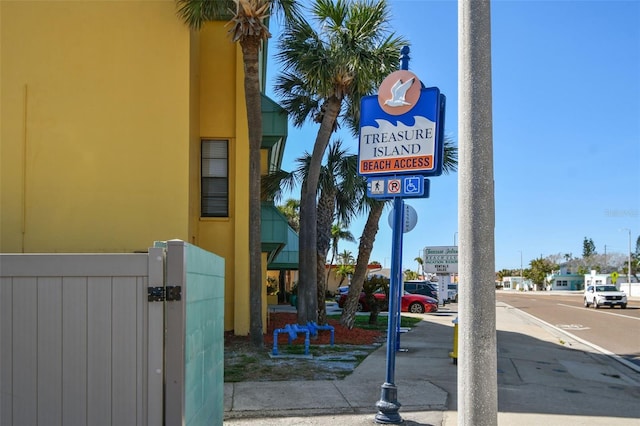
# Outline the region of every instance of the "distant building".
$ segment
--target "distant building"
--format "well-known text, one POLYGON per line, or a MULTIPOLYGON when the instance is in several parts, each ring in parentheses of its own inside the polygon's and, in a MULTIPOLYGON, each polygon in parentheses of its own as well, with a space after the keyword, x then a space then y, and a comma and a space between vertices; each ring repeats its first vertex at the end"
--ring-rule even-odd
POLYGON ((609 285, 613 284, 612 278, 610 274, 601 274, 597 273, 593 269, 590 274, 583 275, 583 280, 584 288, 590 285, 605 285, 609 284, 609 285))
MULTIPOLYGON (((616 285, 619 289, 621 285, 629 285, 629 279, 627 275, 616 272, 609 274, 602 274, 597 273, 593 269, 590 274, 584 274, 584 282, 585 286, 592 284, 600 285, 601 284, 611 284, 616 285)), ((631 275, 630 283, 638 283, 637 278, 633 275, 631 275)))
POLYGON ((519 276, 512 277, 504 277, 502 282, 503 286, 503 289, 508 290, 532 291, 535 287, 531 281, 519 276))
POLYGON ((565 265, 561 265, 559 271, 554 271, 546 277, 547 290, 566 290, 579 291, 585 289, 584 276, 580 274, 574 273, 565 265))

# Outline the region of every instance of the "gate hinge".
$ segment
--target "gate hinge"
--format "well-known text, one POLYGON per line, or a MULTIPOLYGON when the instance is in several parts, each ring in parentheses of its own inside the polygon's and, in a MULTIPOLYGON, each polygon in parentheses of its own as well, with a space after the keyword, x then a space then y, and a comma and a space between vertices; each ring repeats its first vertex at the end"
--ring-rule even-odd
POLYGON ((174 301, 181 301, 181 286, 158 286, 156 287, 148 287, 148 301, 151 302, 174 301))

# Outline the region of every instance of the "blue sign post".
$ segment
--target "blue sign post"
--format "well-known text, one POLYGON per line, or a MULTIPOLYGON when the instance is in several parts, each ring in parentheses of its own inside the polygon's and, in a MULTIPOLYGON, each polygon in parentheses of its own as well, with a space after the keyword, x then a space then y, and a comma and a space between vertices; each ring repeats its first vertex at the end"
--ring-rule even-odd
POLYGON ((402 418, 399 413, 400 404, 397 399, 397 387, 395 383, 395 354, 398 343, 398 337, 397 328, 399 323, 400 303, 399 292, 402 282, 402 270, 401 266, 402 260, 402 243, 403 231, 402 227, 404 212, 404 203, 401 197, 394 197, 394 212, 392 238, 391 277, 389 292, 388 321, 386 355, 386 376, 385 381, 381 386, 381 398, 376 404, 378 411, 375 417, 376 423, 393 424, 399 424, 403 422, 402 418))
POLYGON ((360 139, 358 158, 360 174, 368 176, 368 196, 375 198, 393 199, 394 205, 392 239, 391 278, 389 293, 386 378, 381 387, 381 398, 376 404, 378 411, 375 417, 376 423, 397 424, 404 422, 399 413, 400 404, 397 399, 397 388, 395 384, 395 356, 399 343, 399 334, 402 285, 402 251, 404 212, 404 197, 426 197, 429 192, 429 181, 424 177, 442 174, 443 143, 444 95, 440 95, 439 88, 424 88, 416 75, 408 71, 409 48, 405 46, 401 51, 401 69, 387 76, 380 86, 378 95, 364 97, 361 102, 360 139))

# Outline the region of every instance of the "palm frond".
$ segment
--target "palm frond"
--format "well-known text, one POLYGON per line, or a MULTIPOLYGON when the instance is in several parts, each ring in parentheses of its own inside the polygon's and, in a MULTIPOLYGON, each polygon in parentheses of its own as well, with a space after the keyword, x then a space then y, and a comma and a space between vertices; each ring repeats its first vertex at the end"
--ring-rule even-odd
POLYGON ((190 28, 197 29, 201 28, 204 22, 218 20, 230 20, 234 15, 234 0, 177 0, 178 14, 190 28))
POLYGON ((279 202, 285 192, 291 192, 298 183, 298 178, 295 173, 287 172, 283 170, 279 170, 262 177, 261 180, 261 186, 262 188, 261 197, 263 201, 272 200, 279 202))
POLYGON ((276 91, 296 114, 295 122, 299 125, 317 114, 317 109, 298 107, 303 103, 292 98, 315 99, 315 108, 331 97, 346 101, 348 108, 339 114, 341 120, 358 113, 360 97, 374 93, 384 77, 399 67, 399 54, 401 47, 408 44, 404 38, 395 35, 389 26, 389 10, 385 1, 372 0, 356 2, 341 0, 316 0, 310 8, 308 20, 303 17, 292 21, 286 28, 279 40, 279 52, 276 57, 286 71, 276 83, 276 91), (293 92, 291 75, 298 79, 293 92), (301 114, 307 114, 305 120, 301 114))
POLYGON ((445 135, 444 142, 444 148, 443 163, 442 167, 443 173, 447 174, 453 172, 457 170, 458 162, 458 149, 453 139, 445 135))

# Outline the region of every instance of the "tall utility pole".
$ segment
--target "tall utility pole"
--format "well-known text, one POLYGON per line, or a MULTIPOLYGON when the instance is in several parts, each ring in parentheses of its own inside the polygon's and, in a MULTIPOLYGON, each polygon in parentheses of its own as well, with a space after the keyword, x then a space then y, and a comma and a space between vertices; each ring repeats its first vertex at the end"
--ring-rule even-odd
POLYGON ((493 164, 491 51, 490 0, 458 0, 458 51, 459 73, 458 79, 459 121, 459 211, 458 215, 459 243, 459 274, 461 282, 466 283, 460 290, 459 306, 458 411, 458 426, 497 426, 497 370, 495 289, 493 284, 495 271, 494 238, 495 212, 493 164))
POLYGON ((628 245, 629 243, 628 250, 628 280, 629 292, 628 296, 630 299, 631 295, 631 245, 631 229, 628 229, 629 236, 628 245))
POLYGON ((627 281, 629 292, 627 295, 628 298, 632 297, 631 296, 631 287, 632 289, 631 282, 631 229, 629 228, 625 228, 623 229, 628 231, 628 262, 627 281))
POLYGON ((523 271, 523 264, 522 251, 520 251, 520 264, 521 268, 520 269, 521 283, 520 283, 523 288, 524 288, 523 271))

